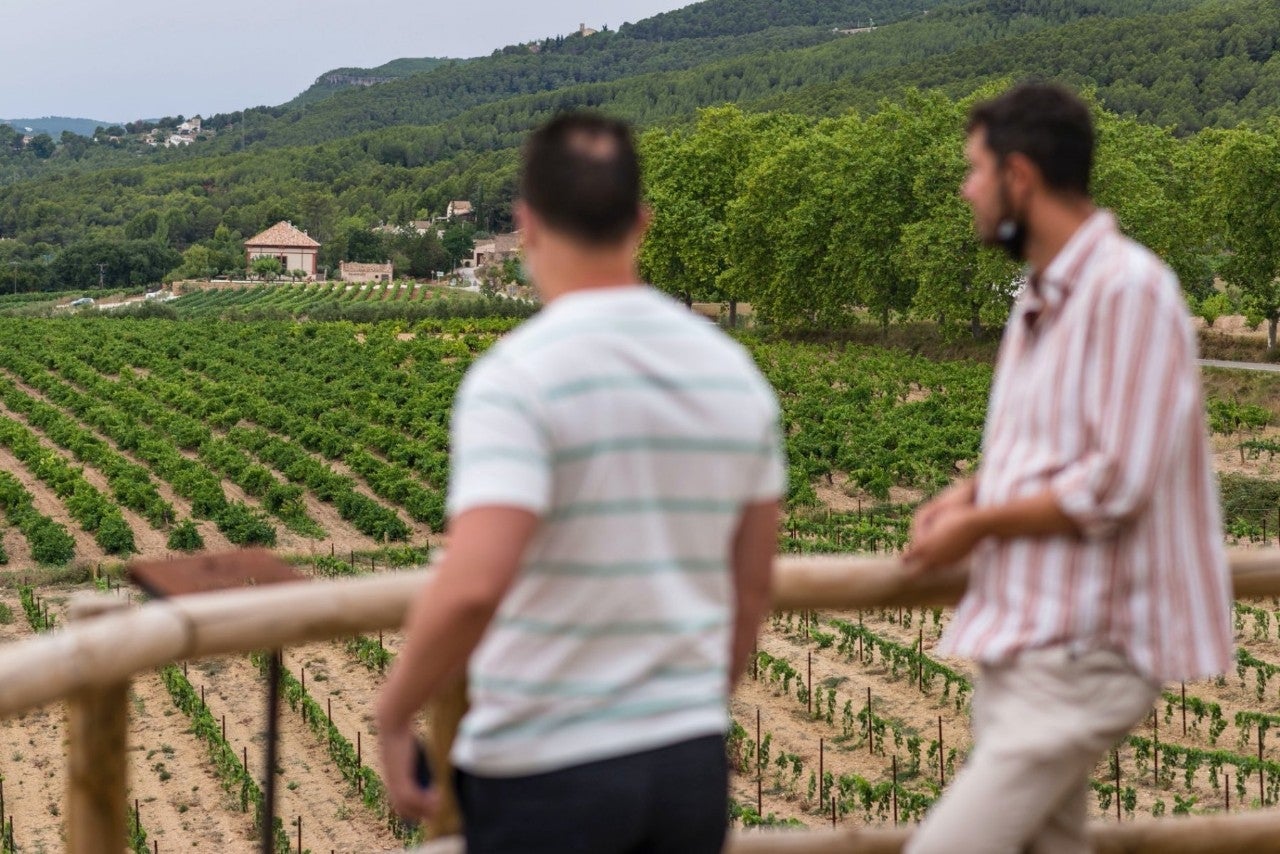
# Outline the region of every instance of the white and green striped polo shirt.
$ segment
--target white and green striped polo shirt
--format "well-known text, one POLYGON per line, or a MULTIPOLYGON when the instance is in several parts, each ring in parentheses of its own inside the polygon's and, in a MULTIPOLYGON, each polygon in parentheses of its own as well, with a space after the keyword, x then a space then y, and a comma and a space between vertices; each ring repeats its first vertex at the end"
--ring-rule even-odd
POLYGON ((471 705, 452 753, 457 766, 481 776, 512 776, 543 772, 726 731, 729 653, 733 622, 733 589, 729 563, 732 538, 744 504, 780 498, 786 483, 775 396, 743 348, 684 307, 646 286, 579 291, 560 298, 481 358, 464 379, 453 413, 449 514, 481 506, 525 507, 542 519, 520 572, 469 665, 471 705))

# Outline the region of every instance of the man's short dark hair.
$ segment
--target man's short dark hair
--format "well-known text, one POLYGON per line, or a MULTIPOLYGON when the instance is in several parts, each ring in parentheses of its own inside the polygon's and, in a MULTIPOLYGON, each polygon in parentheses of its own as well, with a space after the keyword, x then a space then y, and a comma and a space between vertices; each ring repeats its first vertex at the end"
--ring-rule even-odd
POLYGON ((626 123, 591 112, 568 112, 558 116, 532 133, 523 147, 520 195, 529 207, 554 230, 588 245, 605 246, 619 243, 638 222, 641 202, 640 166, 631 129, 626 123))
POLYGON ((1094 128, 1089 108, 1076 94, 1061 86, 1043 83, 1028 83, 1017 86, 994 99, 978 103, 971 109, 966 130, 969 134, 979 129, 985 131, 987 145, 1001 163, 1010 153, 1021 153, 1038 167, 1048 187, 1062 192, 1088 194, 1094 151, 1094 128))

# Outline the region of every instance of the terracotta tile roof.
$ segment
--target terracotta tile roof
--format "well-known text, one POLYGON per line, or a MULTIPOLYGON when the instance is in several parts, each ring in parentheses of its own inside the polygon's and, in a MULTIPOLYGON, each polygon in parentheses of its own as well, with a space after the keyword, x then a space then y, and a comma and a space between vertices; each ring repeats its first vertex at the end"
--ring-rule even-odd
POLYGON ((320 244, 305 233, 286 221, 281 221, 245 242, 246 247, 256 246, 278 248, 319 248, 320 244))

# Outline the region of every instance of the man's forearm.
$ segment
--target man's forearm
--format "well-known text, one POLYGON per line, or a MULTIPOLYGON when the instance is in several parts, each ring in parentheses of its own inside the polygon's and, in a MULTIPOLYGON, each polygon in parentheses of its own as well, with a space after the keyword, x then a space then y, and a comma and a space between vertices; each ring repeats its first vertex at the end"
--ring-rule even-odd
POLYGON ((768 501, 746 507, 734 538, 732 563, 735 597, 735 612, 734 631, 730 653, 730 687, 735 686, 743 674, 756 643, 760 626, 771 605, 772 572, 776 552, 779 506, 777 501, 768 501))
POLYGON ((519 568, 521 557, 537 526, 537 516, 526 510, 504 507, 483 507, 465 512, 450 521, 450 548, 439 564, 433 578, 413 602, 405 622, 406 639, 377 704, 379 726, 405 727, 430 697, 441 688, 448 679, 460 671, 479 642, 519 568))
POLYGON ((1075 521, 1063 512, 1055 494, 1047 489, 1037 494, 998 505, 972 508, 972 524, 976 527, 978 538, 993 537, 1002 539, 1062 535, 1077 535, 1081 532, 1075 521))
POLYGON ((735 619, 730 676, 730 684, 731 688, 737 685, 744 675, 758 640, 760 628, 769 611, 769 596, 762 596, 746 602, 739 600, 735 619))

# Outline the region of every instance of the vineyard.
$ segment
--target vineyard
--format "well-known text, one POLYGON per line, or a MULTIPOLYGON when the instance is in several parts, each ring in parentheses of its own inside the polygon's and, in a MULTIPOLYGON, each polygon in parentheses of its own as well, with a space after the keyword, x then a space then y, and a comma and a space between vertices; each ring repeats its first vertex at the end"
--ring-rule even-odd
MULTIPOLYGON (((304 317, 330 301, 415 304, 428 296, 409 289, 346 291, 330 285, 281 285, 199 292, 171 303, 187 321, 134 317, 0 318, 0 643, 64 626, 70 593, 95 584, 114 593, 123 560, 201 550, 267 545, 316 576, 351 575, 424 562, 443 528, 451 401, 466 368, 516 322, 513 318, 424 316, 377 322, 253 320, 251 311, 304 317)), ((920 818, 965 761, 973 674, 967 663, 937 660, 932 651, 950 615, 941 609, 782 613, 772 617, 732 709, 733 817, 739 824, 915 821, 920 818)), ((899 352, 851 345, 790 343, 744 338, 782 400, 791 470, 787 512, 780 534, 784 552, 895 552, 905 543, 913 504, 975 466, 991 368, 972 362, 933 362, 899 352)), ((131 696, 130 802, 134 850, 250 851, 261 820, 263 658, 243 656, 178 664, 134 680, 131 696)), ((1221 681, 1169 686, 1148 721, 1094 771, 1092 811, 1096 819, 1249 808, 1280 801, 1280 639, 1280 601, 1237 603, 1238 668, 1221 681)), ((391 633, 285 650, 277 850, 398 851, 411 837, 388 813, 381 781, 370 765, 373 699, 400 640, 391 633)), ((64 767, 62 714, 50 708, 0 725, 0 853, 60 850, 64 767)), ((1213 411, 1219 464, 1270 465, 1266 448, 1242 444, 1269 441, 1273 414, 1221 403, 1213 411)))
POLYGON ((347 320, 363 322, 400 318, 412 320, 486 317, 522 318, 533 314, 533 305, 523 301, 480 295, 438 286, 407 282, 356 284, 340 282, 240 285, 196 290, 164 305, 176 315, 185 318, 229 318, 282 319, 300 317, 325 321, 347 320))

